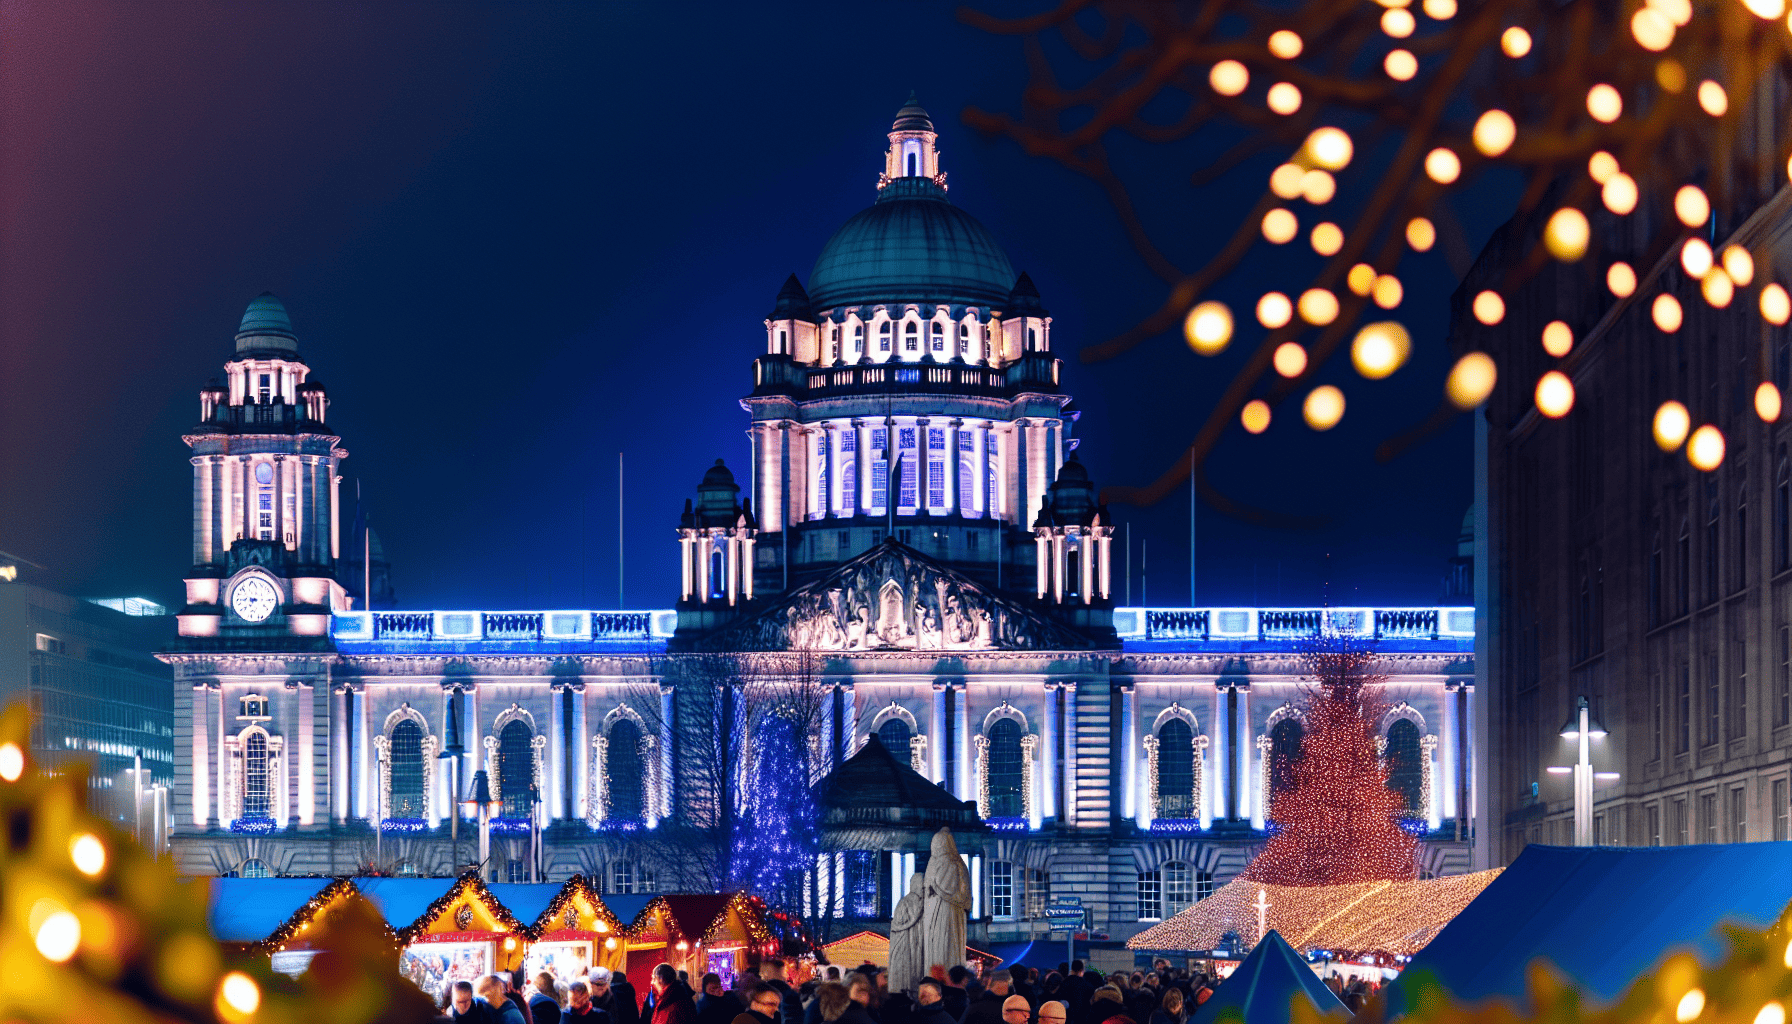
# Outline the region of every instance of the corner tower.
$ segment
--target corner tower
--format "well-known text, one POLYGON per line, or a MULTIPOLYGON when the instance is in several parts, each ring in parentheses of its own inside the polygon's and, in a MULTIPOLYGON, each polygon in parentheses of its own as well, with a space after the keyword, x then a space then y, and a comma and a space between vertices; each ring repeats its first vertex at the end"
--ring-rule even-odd
MULTIPOLYGON (((736 600, 773 597, 815 580, 888 540, 899 542, 965 576, 1020 600, 1039 600, 1035 525, 1076 441, 1070 436, 1076 416, 1060 386, 1060 363, 1051 353, 1051 319, 1030 277, 1016 273, 1003 247, 979 221, 950 202, 934 124, 912 96, 892 123, 873 204, 847 221, 822 248, 806 286, 794 273, 783 283, 764 322, 765 340, 743 408, 750 414, 752 542, 742 553, 753 585, 740 587, 736 600)), ((1074 593, 1084 617, 1098 617, 1111 607, 1100 573, 1074 593)), ((682 527, 686 600, 701 586, 688 523, 682 527)), ((687 621, 715 625, 713 612, 687 621)))
POLYGON ((182 438, 193 451, 193 566, 186 580, 186 604, 178 617, 180 635, 196 646, 256 647, 281 637, 326 638, 331 612, 348 610, 349 599, 335 577, 338 552, 338 464, 347 455, 325 423, 328 397, 299 355, 297 339, 283 303, 265 292, 248 305, 236 334, 234 358, 225 364, 225 382, 210 381, 200 392, 200 425, 182 438))

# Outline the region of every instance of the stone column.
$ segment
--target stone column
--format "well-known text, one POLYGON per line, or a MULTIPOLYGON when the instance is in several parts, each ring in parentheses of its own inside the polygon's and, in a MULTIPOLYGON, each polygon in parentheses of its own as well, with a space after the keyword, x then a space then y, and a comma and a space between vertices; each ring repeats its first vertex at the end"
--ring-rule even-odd
POLYGON ((930 777, 935 783, 945 785, 949 761, 949 753, 946 742, 946 683, 936 682, 932 684, 933 696, 928 728, 929 738, 928 744, 930 777))
POLYGON ((659 747, 659 755, 661 759, 660 788, 660 807, 666 815, 671 815, 675 806, 676 782, 674 775, 673 740, 674 686, 662 681, 659 685, 661 714, 661 731, 659 747))
POLYGON ((1138 728, 1138 716, 1136 684, 1128 683, 1120 687, 1122 697, 1123 745, 1121 762, 1122 782, 1122 819, 1135 819, 1138 802, 1139 774, 1137 768, 1138 728))
POLYGON ((197 827, 214 827, 219 823, 213 815, 209 792, 210 752, 208 710, 210 699, 209 683, 195 683, 191 690, 190 716, 192 728, 192 778, 193 824, 197 827))
POLYGON ((976 783, 971 772, 970 757, 972 728, 969 719, 967 685, 961 681, 952 685, 956 726, 954 750, 957 766, 955 773, 956 787, 952 790, 962 800, 976 798, 976 783))
POLYGON ((210 541, 209 504, 210 470, 208 457, 196 456, 189 460, 194 469, 192 518, 193 564, 197 565, 210 562, 210 541))
POLYGON ((915 509, 922 513, 930 512, 929 493, 931 478, 931 450, 929 446, 929 425, 931 421, 928 417, 918 417, 914 420, 916 427, 917 489, 915 509))
POLYGON ((1253 751, 1255 747, 1255 729, 1252 721, 1250 707, 1250 690, 1248 686, 1238 687, 1238 718, 1235 745, 1238 757, 1237 772, 1240 816, 1253 818, 1253 828, 1263 828, 1262 814, 1252 796, 1253 766, 1253 751))
POLYGON ((330 694, 330 737, 333 750, 330 762, 330 781, 332 816, 337 823, 345 822, 349 814, 348 796, 349 790, 349 743, 348 732, 349 710, 346 685, 335 685, 330 694))
POLYGON ((978 512, 986 518, 996 518, 999 507, 989 485, 992 446, 995 442, 995 433, 988 421, 983 421, 976 427, 975 476, 973 486, 974 492, 980 496, 978 512))
MULTIPOLYGON (((467 712, 462 725, 462 742, 465 747, 464 764, 459 774, 462 788, 470 786, 475 772, 482 767, 483 751, 483 731, 480 721, 478 684, 475 682, 463 687, 467 712)), ((469 809, 468 819, 477 818, 477 809, 469 809)))
POLYGON ((843 711, 842 724, 842 747, 838 757, 837 763, 843 762, 855 752, 856 716, 856 697, 854 684, 849 681, 841 685, 843 711))
POLYGON ((1049 818, 1057 815, 1056 805, 1058 751, 1056 744, 1057 722, 1057 710, 1059 687, 1055 682, 1047 681, 1043 683, 1044 703, 1040 718, 1041 728, 1041 791, 1042 817, 1049 818))
POLYGON ((581 681, 569 684, 572 704, 572 740, 568 753, 572 759, 572 777, 573 793, 567 809, 568 816, 576 820, 584 819, 588 813, 591 760, 587 705, 587 686, 581 681))
POLYGON ((1020 418, 1012 423, 1010 447, 1014 482, 1011 486, 1004 483, 1004 496, 1013 495, 1012 500, 1004 500, 1004 507, 1013 510, 1013 522, 1025 529, 1032 526, 1029 493, 1030 452, 1027 435, 1028 421, 1020 418))
POLYGON ((255 508, 257 493, 253 476, 252 461, 242 457, 239 461, 241 468, 241 485, 242 501, 240 534, 246 539, 257 538, 255 525, 256 519, 255 508))
POLYGON ((1211 719, 1214 734, 1211 747, 1214 752, 1212 786, 1214 797, 1214 817, 1224 820, 1231 816, 1230 789, 1230 777, 1232 773, 1228 765, 1230 738, 1228 688, 1224 685, 1216 685, 1211 719))
POLYGON ((273 455, 271 484, 273 512, 273 540, 283 548, 285 547, 285 515, 286 465, 285 455, 273 455))
POLYGON ((564 708, 567 690, 564 682, 550 682, 549 692, 550 702, 547 777, 543 797, 549 821, 558 820, 564 816, 565 773, 567 768, 565 733, 567 723, 564 708))
POLYGON ((961 469, 960 435, 964 424, 962 419, 954 418, 949 421, 946 440, 947 456, 945 463, 946 481, 945 493, 947 510, 951 513, 962 516, 960 487, 961 469))
POLYGON ((1065 708, 1063 730, 1063 768, 1064 772, 1062 808, 1060 820, 1074 826, 1077 822, 1077 709, 1076 698, 1079 682, 1071 680, 1063 683, 1063 699, 1065 708))
POLYGON ((353 755, 354 765, 353 800, 354 816, 367 820, 374 813, 370 799, 371 779, 370 712, 368 706, 365 684, 359 684, 350 691, 355 725, 355 737, 353 755))
POLYGON ((316 814, 315 756, 315 713, 316 687, 314 682, 299 681, 294 688, 298 702, 297 775, 298 805, 297 810, 298 821, 301 826, 314 825, 316 814))

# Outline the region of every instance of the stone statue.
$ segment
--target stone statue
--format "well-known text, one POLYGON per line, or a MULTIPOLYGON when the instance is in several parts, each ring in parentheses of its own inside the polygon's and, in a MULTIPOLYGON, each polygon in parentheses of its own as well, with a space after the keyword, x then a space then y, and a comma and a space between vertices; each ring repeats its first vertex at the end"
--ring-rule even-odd
POLYGON ((968 871, 949 829, 942 828, 933 836, 929 863, 925 873, 925 898, 922 924, 924 964, 929 972, 935 964, 947 968, 964 963, 968 912, 971 906, 971 891, 968 871))
POLYGON ((890 992, 903 992, 913 995, 920 978, 926 975, 927 967, 923 950, 923 918, 926 887, 924 875, 916 871, 909 881, 908 892, 897 904, 893 912, 890 929, 889 970, 888 984, 890 992))

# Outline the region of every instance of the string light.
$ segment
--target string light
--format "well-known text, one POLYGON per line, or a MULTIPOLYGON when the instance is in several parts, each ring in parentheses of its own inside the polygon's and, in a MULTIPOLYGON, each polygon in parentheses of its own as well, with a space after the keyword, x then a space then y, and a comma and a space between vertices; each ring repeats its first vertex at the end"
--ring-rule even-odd
POLYGON ((1353 363, 1360 374, 1368 379, 1382 379, 1392 374, 1406 361, 1411 349, 1411 336, 1402 325, 1392 320, 1369 324, 1360 330, 1353 341, 1351 351, 1353 363))
POLYGON ((1318 431, 1326 431, 1335 426, 1341 419, 1345 409, 1345 400, 1341 391, 1332 385, 1322 385, 1309 393, 1303 404, 1303 415, 1309 426, 1318 431))
POLYGON ((1326 289, 1315 288, 1309 289, 1300 296, 1297 305, 1298 312, 1303 320, 1316 326, 1324 326, 1335 320, 1339 312, 1339 304, 1335 295, 1326 289))
POLYGON ((1268 40, 1268 49, 1274 56, 1286 60, 1291 60, 1297 58, 1303 50, 1303 42, 1300 36, 1292 31, 1284 29, 1272 33, 1268 40))
POLYGON ((1711 80, 1704 80, 1699 86, 1697 95, 1701 108, 1712 117, 1721 117, 1728 111, 1728 100, 1727 93, 1719 83, 1711 80))
POLYGON ((1671 400, 1663 403, 1657 410, 1653 418, 1652 431, 1655 442, 1663 451, 1670 452, 1677 450, 1685 441, 1690 429, 1690 416, 1686 407, 1680 402, 1671 400))
POLYGON ((1670 294, 1664 293, 1657 296, 1652 305, 1652 318, 1657 327, 1664 332, 1672 333, 1678 331, 1683 321, 1683 312, 1680 304, 1676 298, 1670 294))
POLYGON ((1209 74, 1210 85, 1215 92, 1228 97, 1240 95, 1249 84, 1249 72, 1243 64, 1235 60, 1224 60, 1214 65, 1209 74))
POLYGON ((1614 156, 1608 152, 1601 150, 1595 152, 1589 157, 1588 166, 1589 174, 1594 182, 1603 186, 1611 177, 1620 172, 1620 165, 1614 156))
POLYGON ((1246 404, 1241 413, 1241 423, 1245 430, 1254 435, 1263 433, 1271 423, 1271 410, 1268 404, 1260 399, 1254 399, 1246 404))
POLYGON ((1394 275, 1379 275, 1374 280, 1371 291, 1374 303, 1382 309, 1392 309, 1398 306, 1403 298, 1403 285, 1394 275))
POLYGON ((1426 158, 1425 167, 1428 177, 1441 184, 1451 184, 1460 176, 1461 166, 1459 157, 1449 148, 1439 147, 1430 151, 1426 158))
POLYGON ((1492 109, 1485 112, 1477 119, 1472 132, 1475 146, 1483 154, 1490 157, 1496 157, 1508 150, 1515 140, 1517 129, 1514 119, 1504 110, 1492 109))
POLYGON ((22 750, 17 744, 9 742, 0 745, 0 778, 9 783, 18 781, 22 775, 24 767, 24 758, 22 750))
POLYGON ((1757 387, 1754 397, 1754 407, 1759 418, 1768 423, 1777 422, 1782 410, 1782 397, 1776 385, 1770 381, 1764 381, 1757 387))
POLYGON ((1509 57, 1515 59, 1521 58, 1528 54, 1532 46, 1531 36, 1526 30, 1520 27, 1514 26, 1506 29, 1501 36, 1501 43, 1502 51, 1509 57))
POLYGON ((1262 223, 1262 231, 1265 239, 1274 244, 1283 244, 1291 240, 1298 232, 1298 221, 1292 212, 1284 208, 1275 208, 1265 214, 1262 223))
POLYGON ((1281 328, 1291 321, 1293 314, 1293 306, 1287 296, 1279 292, 1268 292, 1257 303, 1257 317, 1262 325, 1273 330, 1281 328))
POLYGON ((1274 352, 1272 362, 1277 373, 1286 378, 1298 377, 1306 368, 1308 361, 1307 354, 1304 348, 1296 342, 1288 341, 1278 346, 1274 352))
POLYGON ((1770 283, 1762 291, 1759 301, 1761 313, 1764 319, 1777 326, 1784 326, 1792 316, 1792 298, 1779 283, 1770 283))
POLYGON ((1306 172, 1298 164, 1286 163, 1277 167, 1270 175, 1270 191, 1283 200, 1291 200, 1301 196, 1303 177, 1306 172))
POLYGON ((1348 165, 1353 155, 1353 144, 1348 134, 1336 127, 1321 127, 1310 133, 1305 143, 1304 149, 1316 165, 1327 170, 1337 171, 1348 165))
POLYGON ((1556 320, 1546 325, 1542 332, 1542 345, 1546 352, 1553 357, 1562 358, 1568 354, 1573 344, 1573 332, 1564 321, 1556 320))
POLYGON ((1604 83, 1594 85, 1588 92, 1586 103, 1587 111, 1594 119, 1603 123, 1612 123, 1621 116, 1623 105, 1621 94, 1611 85, 1604 83))
POLYGON ((1708 472, 1715 470, 1721 465, 1725 454, 1725 438, 1717 427, 1707 424, 1694 431, 1686 446, 1688 461, 1697 469, 1708 472))
POLYGON ((1637 184, 1633 178, 1621 172, 1615 171, 1604 180, 1601 191, 1602 203, 1612 212, 1619 215, 1627 215, 1635 209, 1639 196, 1637 184))
POLYGON ((1384 59, 1384 71, 1391 78, 1397 81, 1408 81, 1417 75, 1418 65, 1416 56, 1410 51, 1403 48, 1398 48, 1389 52, 1384 59))
POLYGON ((1482 324, 1492 326, 1503 320, 1505 313, 1505 305, 1502 297, 1489 289, 1477 293, 1472 303, 1473 316, 1482 324))
POLYGON ((1621 298, 1627 297, 1635 292, 1637 285, 1637 279, 1634 269, 1626 262, 1616 261, 1608 269, 1606 279, 1608 288, 1614 296, 1621 298))
POLYGON ((1707 303, 1715 308, 1723 308, 1729 305, 1734 295, 1734 284, 1726 271, 1721 268, 1714 267, 1705 276, 1701 282, 1701 292, 1707 303))
POLYGON ((1454 17, 1458 9, 1457 0, 1424 0, 1422 7, 1428 17, 1438 21, 1446 21, 1454 17))
POLYGON ((1196 305, 1185 318, 1185 335, 1189 345, 1198 353, 1204 355, 1215 355, 1224 349, 1230 341, 1233 330, 1233 319, 1230 310, 1222 303, 1210 300, 1196 305))
POLYGON ((1497 368, 1492 358, 1482 351, 1472 351, 1459 358, 1446 378, 1445 392, 1448 400, 1458 408, 1464 410, 1472 409, 1482 404, 1490 395, 1497 382, 1497 368))
POLYGON ((1535 389, 1535 403, 1539 412, 1549 418, 1558 419, 1568 414, 1574 405, 1575 391, 1571 379, 1559 371, 1551 370, 1542 375, 1535 389))
POLYGON ((1302 97, 1298 87, 1288 82, 1278 82, 1270 87, 1266 99, 1267 104, 1273 112, 1283 115, 1290 115, 1298 111, 1301 105, 1302 97))
POLYGON ((103 872, 107 858, 105 846, 98 837, 90 833, 81 833, 72 838, 70 844, 70 854, 72 863, 81 873, 90 877, 96 877, 103 872))
POLYGON ((1434 225, 1428 218, 1418 217, 1409 221, 1406 227, 1405 235, 1409 246, 1416 251, 1423 252, 1430 250, 1436 242, 1436 233, 1434 225))
POLYGON ((1377 275, 1372 266, 1363 263, 1354 264, 1347 274, 1346 281, 1348 289, 1354 294, 1365 297, 1371 294, 1377 275))
POLYGON ((1555 258, 1564 262, 1576 262, 1586 254, 1590 238, 1590 225, 1584 213, 1574 207, 1565 207, 1556 211, 1546 224, 1544 238, 1546 247, 1555 258))
POLYGON ((1747 249, 1739 245, 1729 245, 1722 252, 1722 266, 1737 286, 1745 287, 1752 283, 1755 268, 1752 256, 1747 249))
POLYGON ((1709 220, 1711 213, 1709 201, 1703 190, 1697 186, 1688 184, 1682 187, 1675 194, 1674 205, 1677 217, 1687 227, 1701 227, 1709 220))
POLYGON ((1680 259, 1681 265, 1688 275, 1695 279, 1703 278, 1713 267, 1713 254, 1708 244, 1703 239, 1690 238, 1683 244, 1680 259))
POLYGON ((1392 38, 1403 39, 1411 35, 1416 27, 1416 20, 1409 10, 1402 8, 1385 10, 1380 19, 1381 27, 1384 33, 1392 38))
POLYGON ((1319 255, 1328 256, 1336 254, 1342 247, 1344 240, 1343 232, 1336 224, 1329 222, 1322 222, 1313 228, 1310 237, 1311 246, 1319 255))

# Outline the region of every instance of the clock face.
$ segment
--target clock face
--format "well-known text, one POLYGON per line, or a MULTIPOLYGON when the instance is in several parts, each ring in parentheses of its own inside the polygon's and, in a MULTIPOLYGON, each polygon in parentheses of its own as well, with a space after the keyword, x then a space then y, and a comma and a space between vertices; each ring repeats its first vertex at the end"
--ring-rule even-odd
POLYGON ((268 618, 279 604, 279 595, 271 583, 259 576, 251 576, 238 584, 231 594, 231 608, 243 619, 252 623, 258 623, 268 618))

